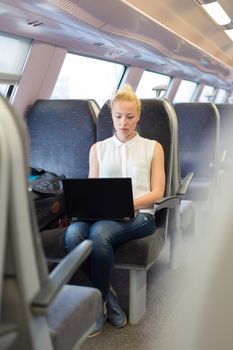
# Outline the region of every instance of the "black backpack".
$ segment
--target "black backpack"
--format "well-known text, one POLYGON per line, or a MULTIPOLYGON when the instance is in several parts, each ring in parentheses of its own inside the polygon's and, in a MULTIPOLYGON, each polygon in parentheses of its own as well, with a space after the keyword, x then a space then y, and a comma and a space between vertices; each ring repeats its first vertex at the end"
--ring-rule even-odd
POLYGON ((62 187, 62 180, 66 177, 63 175, 59 176, 51 172, 46 171, 42 169, 31 168, 31 174, 28 181, 28 187, 35 205, 36 215, 37 215, 38 225, 40 230, 47 229, 58 225, 59 219, 64 218, 65 214, 65 208, 64 195, 62 187))

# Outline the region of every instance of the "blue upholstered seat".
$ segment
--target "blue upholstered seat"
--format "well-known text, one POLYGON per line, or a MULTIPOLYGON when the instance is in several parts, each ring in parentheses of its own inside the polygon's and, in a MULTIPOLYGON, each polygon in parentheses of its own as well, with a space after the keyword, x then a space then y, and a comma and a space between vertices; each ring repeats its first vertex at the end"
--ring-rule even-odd
POLYGON ((59 175, 63 174, 67 177, 88 177, 88 158, 90 147, 96 140, 96 115, 91 101, 87 100, 77 100, 37 100, 27 115, 27 123, 31 141, 30 165, 35 168, 41 168, 55 173, 59 175))
POLYGON ((181 178, 188 172, 193 172, 194 176, 185 197, 186 200, 191 200, 193 204, 195 217, 194 224, 194 234, 200 234, 205 228, 205 215, 209 212, 213 202, 214 190, 217 185, 219 177, 219 164, 220 160, 219 137, 219 114, 216 106, 212 103, 176 103, 174 107, 177 115, 179 136, 179 149, 181 173, 181 178))
POLYGON ((215 181, 217 173, 216 166, 219 160, 219 114, 215 105, 211 103, 177 103, 174 107, 177 115, 179 135, 179 146, 181 170, 181 176, 183 177, 186 173, 192 171, 194 175, 186 197, 195 200, 204 200, 208 199, 211 187, 215 181))

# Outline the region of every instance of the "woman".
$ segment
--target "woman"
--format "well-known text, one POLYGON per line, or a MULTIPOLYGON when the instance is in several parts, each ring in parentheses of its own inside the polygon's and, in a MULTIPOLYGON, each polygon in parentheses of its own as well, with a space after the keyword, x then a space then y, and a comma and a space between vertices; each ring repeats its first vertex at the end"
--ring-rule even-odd
POLYGON ((147 236, 153 233, 155 229, 154 202, 163 196, 165 183, 164 162, 164 153, 161 144, 153 140, 142 138, 136 131, 137 125, 140 119, 141 105, 140 101, 133 91, 130 85, 126 84, 123 88, 115 94, 111 102, 111 106, 112 116, 115 133, 113 136, 105 140, 98 142, 91 147, 89 158, 89 177, 131 177, 132 181, 135 213, 136 211, 135 219, 129 222, 109 221, 97 221, 93 223, 87 222, 75 222, 68 227, 65 237, 65 243, 68 251, 70 251, 84 239, 89 239, 93 241, 93 249, 90 260, 90 279, 93 285, 101 291, 103 299, 103 310, 99 318, 93 331, 92 335, 98 334, 102 330, 104 322, 107 317, 112 324, 117 327, 123 327, 126 323, 126 316, 119 304, 116 296, 114 292, 110 287, 111 276, 114 263, 113 248, 130 240, 147 236))

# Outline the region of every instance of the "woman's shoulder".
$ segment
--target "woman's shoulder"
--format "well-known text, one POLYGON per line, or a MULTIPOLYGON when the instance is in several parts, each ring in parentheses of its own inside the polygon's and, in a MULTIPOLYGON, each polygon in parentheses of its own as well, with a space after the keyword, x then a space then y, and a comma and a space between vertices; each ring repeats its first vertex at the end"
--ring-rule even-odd
POLYGON ((143 137, 139 135, 138 139, 139 141, 144 143, 147 144, 154 144, 158 142, 159 141, 155 140, 143 137))
POLYGON ((143 137, 140 136, 138 139, 141 144, 145 145, 143 146, 149 148, 153 152, 159 153, 163 153, 164 152, 162 144, 158 141, 143 137))
POLYGON ((109 143, 111 143, 113 139, 113 136, 110 137, 96 142, 96 145, 101 145, 109 143))
POLYGON ((103 150, 107 147, 113 143, 113 137, 110 137, 103 140, 99 141, 98 140, 95 144, 95 147, 99 150, 103 150))

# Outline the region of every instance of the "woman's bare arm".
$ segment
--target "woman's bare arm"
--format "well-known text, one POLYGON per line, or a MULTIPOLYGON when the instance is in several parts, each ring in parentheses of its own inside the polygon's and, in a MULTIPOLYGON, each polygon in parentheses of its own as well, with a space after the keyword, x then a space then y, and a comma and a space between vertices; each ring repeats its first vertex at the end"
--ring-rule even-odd
POLYGON ((97 156, 97 148, 96 144, 93 144, 90 150, 89 155, 89 178, 92 178, 99 177, 99 164, 97 156))
POLYGON ((148 193, 140 197, 134 199, 134 208, 137 210, 143 208, 151 207, 154 203, 164 195, 165 183, 164 159, 164 152, 162 147, 160 143, 156 142, 154 149, 154 152, 151 167, 151 191, 148 193))

